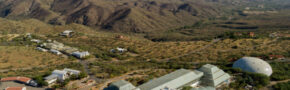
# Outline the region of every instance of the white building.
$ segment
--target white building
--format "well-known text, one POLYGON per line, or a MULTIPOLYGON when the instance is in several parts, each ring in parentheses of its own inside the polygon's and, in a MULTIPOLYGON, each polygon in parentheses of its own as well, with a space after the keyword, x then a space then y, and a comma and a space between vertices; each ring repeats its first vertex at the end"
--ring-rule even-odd
POLYGON ((67 36, 68 37, 72 36, 73 31, 71 30, 66 30, 61 33, 59 34, 62 36, 67 36))
POLYGON ((61 82, 67 79, 72 75, 79 75, 80 73, 80 71, 66 68, 62 70, 54 70, 51 75, 50 75, 46 77, 45 76, 45 81, 50 85, 56 83, 57 81, 61 81, 61 82))
POLYGON ((58 78, 58 76, 54 74, 52 74, 44 78, 45 80, 48 84, 49 85, 51 85, 57 82, 58 78))
POLYGON ((103 90, 132 90, 136 88, 136 87, 129 82, 124 80, 119 80, 121 81, 117 81, 112 83, 106 88, 103 90))
POLYGON ((57 50, 60 50, 64 48, 64 44, 56 41, 54 41, 50 43, 43 43, 41 46, 45 48, 57 50))
POLYGON ((54 75, 57 75, 58 76, 58 80, 63 81, 68 78, 69 78, 68 72, 63 70, 55 70, 51 73, 54 75))
POLYGON ((50 85, 56 83, 58 81, 63 81, 68 78, 69 78, 68 73, 65 71, 58 70, 54 70, 51 75, 50 75, 46 77, 45 76, 45 81, 50 85))
POLYGON ((112 49, 109 51, 116 53, 117 52, 122 53, 127 51, 128 50, 124 48, 120 48, 118 46, 116 49, 112 49))
POLYGON ((69 75, 79 75, 80 73, 80 71, 66 68, 62 71, 66 71, 69 75))
POLYGON ((50 52, 57 55, 61 55, 62 53, 61 52, 57 50, 52 49, 48 52, 50 52))
POLYGON ((230 84, 229 83, 230 79, 230 75, 226 73, 222 70, 220 69, 216 66, 208 64, 207 64, 203 66, 198 70, 191 71, 193 70, 180 69, 168 74, 163 76, 149 81, 135 88, 134 87, 131 83, 128 82, 123 80, 116 82, 110 84, 108 88, 104 89, 105 90, 181 90, 186 86, 191 86, 193 89, 190 90, 215 90, 215 88, 225 84, 224 83, 230 84))
POLYGON ((43 52, 47 52, 49 50, 39 47, 36 48, 36 49, 43 52))
POLYGON ((139 90, 179 90, 183 88, 185 86, 192 86, 194 87, 200 83, 199 79, 203 76, 203 72, 197 71, 198 70, 193 71, 184 69, 180 69, 171 73, 156 79, 154 79, 150 81, 139 86, 138 87, 139 90))
POLYGON ((72 55, 78 58, 84 58, 90 55, 91 54, 87 51, 83 52, 76 51, 78 52, 73 52, 72 55))
POLYGON ((29 41, 36 43, 41 43, 41 40, 36 39, 32 39, 29 41))

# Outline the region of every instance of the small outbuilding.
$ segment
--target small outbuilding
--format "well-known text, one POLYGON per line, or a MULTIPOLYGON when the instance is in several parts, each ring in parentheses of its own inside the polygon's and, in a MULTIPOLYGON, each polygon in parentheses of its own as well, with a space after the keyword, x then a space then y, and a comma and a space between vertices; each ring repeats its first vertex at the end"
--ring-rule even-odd
POLYGON ((61 55, 62 53, 61 52, 57 50, 52 49, 48 52, 50 52, 57 55, 61 55))
POLYGON ((39 47, 36 48, 36 49, 43 52, 47 52, 49 50, 39 47))
POLYGON ((78 52, 74 52, 73 51, 72 56, 74 56, 81 59, 82 58, 84 58, 90 55, 91 54, 87 51, 83 52, 76 51, 78 52))
POLYGON ((69 75, 77 75, 77 77, 80 73, 80 71, 67 68, 66 68, 62 71, 66 71, 69 75))
POLYGON ((58 76, 58 80, 63 81, 69 77, 68 74, 68 72, 63 70, 54 70, 52 73, 52 75, 57 75, 58 76))
POLYGON ((58 70, 54 70, 51 75, 50 75, 46 77, 45 76, 45 81, 50 85, 56 83, 58 81, 63 81, 68 78, 68 76, 67 71, 58 70))
POLYGON ((51 75, 50 75, 44 78, 45 80, 48 84, 49 85, 51 85, 57 82, 58 78, 58 76, 54 74, 53 74, 51 75))
POLYGON ((66 30, 60 33, 61 36, 69 37, 73 36, 73 33, 75 33, 71 30, 66 30))
POLYGON ((124 80, 119 80, 121 81, 117 81, 112 83, 106 88, 103 90, 132 90, 136 88, 136 87, 129 82, 124 80))
POLYGON ((124 48, 120 48, 118 47, 114 49, 109 50, 114 53, 120 52, 118 53, 122 53, 127 51, 128 50, 124 48))
POLYGON ((41 40, 36 39, 32 39, 29 41, 36 43, 41 43, 41 40))

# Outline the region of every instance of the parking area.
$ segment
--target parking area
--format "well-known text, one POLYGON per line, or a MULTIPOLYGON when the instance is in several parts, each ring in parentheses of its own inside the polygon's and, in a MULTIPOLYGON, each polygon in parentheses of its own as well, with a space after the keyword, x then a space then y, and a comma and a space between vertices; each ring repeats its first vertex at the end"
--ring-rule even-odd
POLYGON ((28 86, 27 86, 24 84, 22 84, 11 81, 12 82, 0 82, 0 90, 3 90, 8 87, 26 87, 27 89, 28 90, 47 90, 44 88, 39 88, 28 86))

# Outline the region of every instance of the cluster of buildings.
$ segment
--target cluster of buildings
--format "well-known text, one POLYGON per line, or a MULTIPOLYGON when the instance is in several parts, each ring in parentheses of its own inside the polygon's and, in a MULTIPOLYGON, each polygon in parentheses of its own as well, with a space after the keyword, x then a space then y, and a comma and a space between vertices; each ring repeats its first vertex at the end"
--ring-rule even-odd
MULTIPOLYGON (((5 77, 7 78, 2 78, 0 81, 1 82, 14 82, 27 85, 29 86, 36 87, 38 86, 37 82, 36 82, 30 78, 26 77, 5 77)), ((5 90, 26 90, 26 87, 11 86, 9 86, 4 89, 5 90)))
POLYGON ((91 54, 87 51, 81 52, 76 48, 70 47, 71 46, 66 46, 62 43, 55 41, 48 41, 47 43, 43 43, 39 46, 36 49, 40 51, 47 52, 47 51, 57 55, 63 55, 61 54, 71 55, 81 59, 82 58, 84 58, 90 55, 91 54))
POLYGON ((48 76, 44 78, 46 82, 50 85, 57 83, 57 81, 62 82, 67 79, 71 77, 73 75, 74 75, 78 76, 80 73, 80 71, 66 68, 62 70, 54 70, 51 75, 48 76))
MULTIPOLYGON (((90 55, 91 54, 87 51, 82 52, 77 49, 78 48, 72 48, 74 47, 67 46, 62 43, 55 41, 52 40, 42 41, 38 39, 33 39, 30 33, 26 34, 26 38, 27 37, 31 39, 30 41, 38 44, 41 44, 35 49, 43 52, 48 52, 58 55, 66 54, 67 55, 71 55, 81 59, 82 58, 84 58, 90 55)), ((73 36, 74 32, 71 30, 66 30, 59 34, 62 36, 69 37, 73 36)))
POLYGON ((188 86, 192 87, 192 90, 200 90, 205 89, 210 90, 214 90, 219 87, 223 85, 231 83, 230 82, 231 76, 227 73, 226 73, 222 70, 216 66, 209 64, 203 65, 200 69, 192 71, 193 70, 180 69, 171 73, 145 83, 137 87, 136 87, 129 82, 123 80, 111 83, 108 87, 103 90, 181 90, 183 87, 188 86))
MULTIPOLYGON (((211 64, 207 64, 205 65, 204 65, 200 68, 196 70, 191 71, 193 70, 180 69, 156 79, 151 80, 137 87, 133 85, 129 82, 124 80, 117 81, 112 83, 106 88, 103 90, 181 90, 186 86, 192 87, 192 89, 190 90, 214 90, 224 85, 228 85, 229 84, 231 80, 231 76, 216 66, 211 64)), ((244 71, 248 72, 259 73, 269 76, 273 73, 271 66, 265 61, 261 59, 254 57, 244 57, 234 62, 233 67, 234 68, 239 68, 244 71)))

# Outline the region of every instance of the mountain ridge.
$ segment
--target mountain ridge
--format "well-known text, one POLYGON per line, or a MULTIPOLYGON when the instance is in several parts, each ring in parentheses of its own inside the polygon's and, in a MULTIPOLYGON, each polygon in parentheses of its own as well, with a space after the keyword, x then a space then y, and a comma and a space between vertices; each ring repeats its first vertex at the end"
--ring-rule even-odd
MULTIPOLYGON (((57 25, 61 25, 73 23, 81 24, 92 27, 96 27, 101 28, 106 30, 110 30, 130 32, 146 32, 158 30, 168 30, 168 29, 187 25, 191 25, 200 20, 212 17, 218 17, 222 16, 225 12, 223 10, 223 4, 229 4, 226 6, 236 5, 234 1, 228 0, 0 0, 0 17, 11 19, 17 19, 34 18, 45 22, 50 24, 57 25)), ((247 0, 243 1, 235 1, 236 2, 245 2, 249 3, 251 1, 265 1, 263 0, 247 0)))

